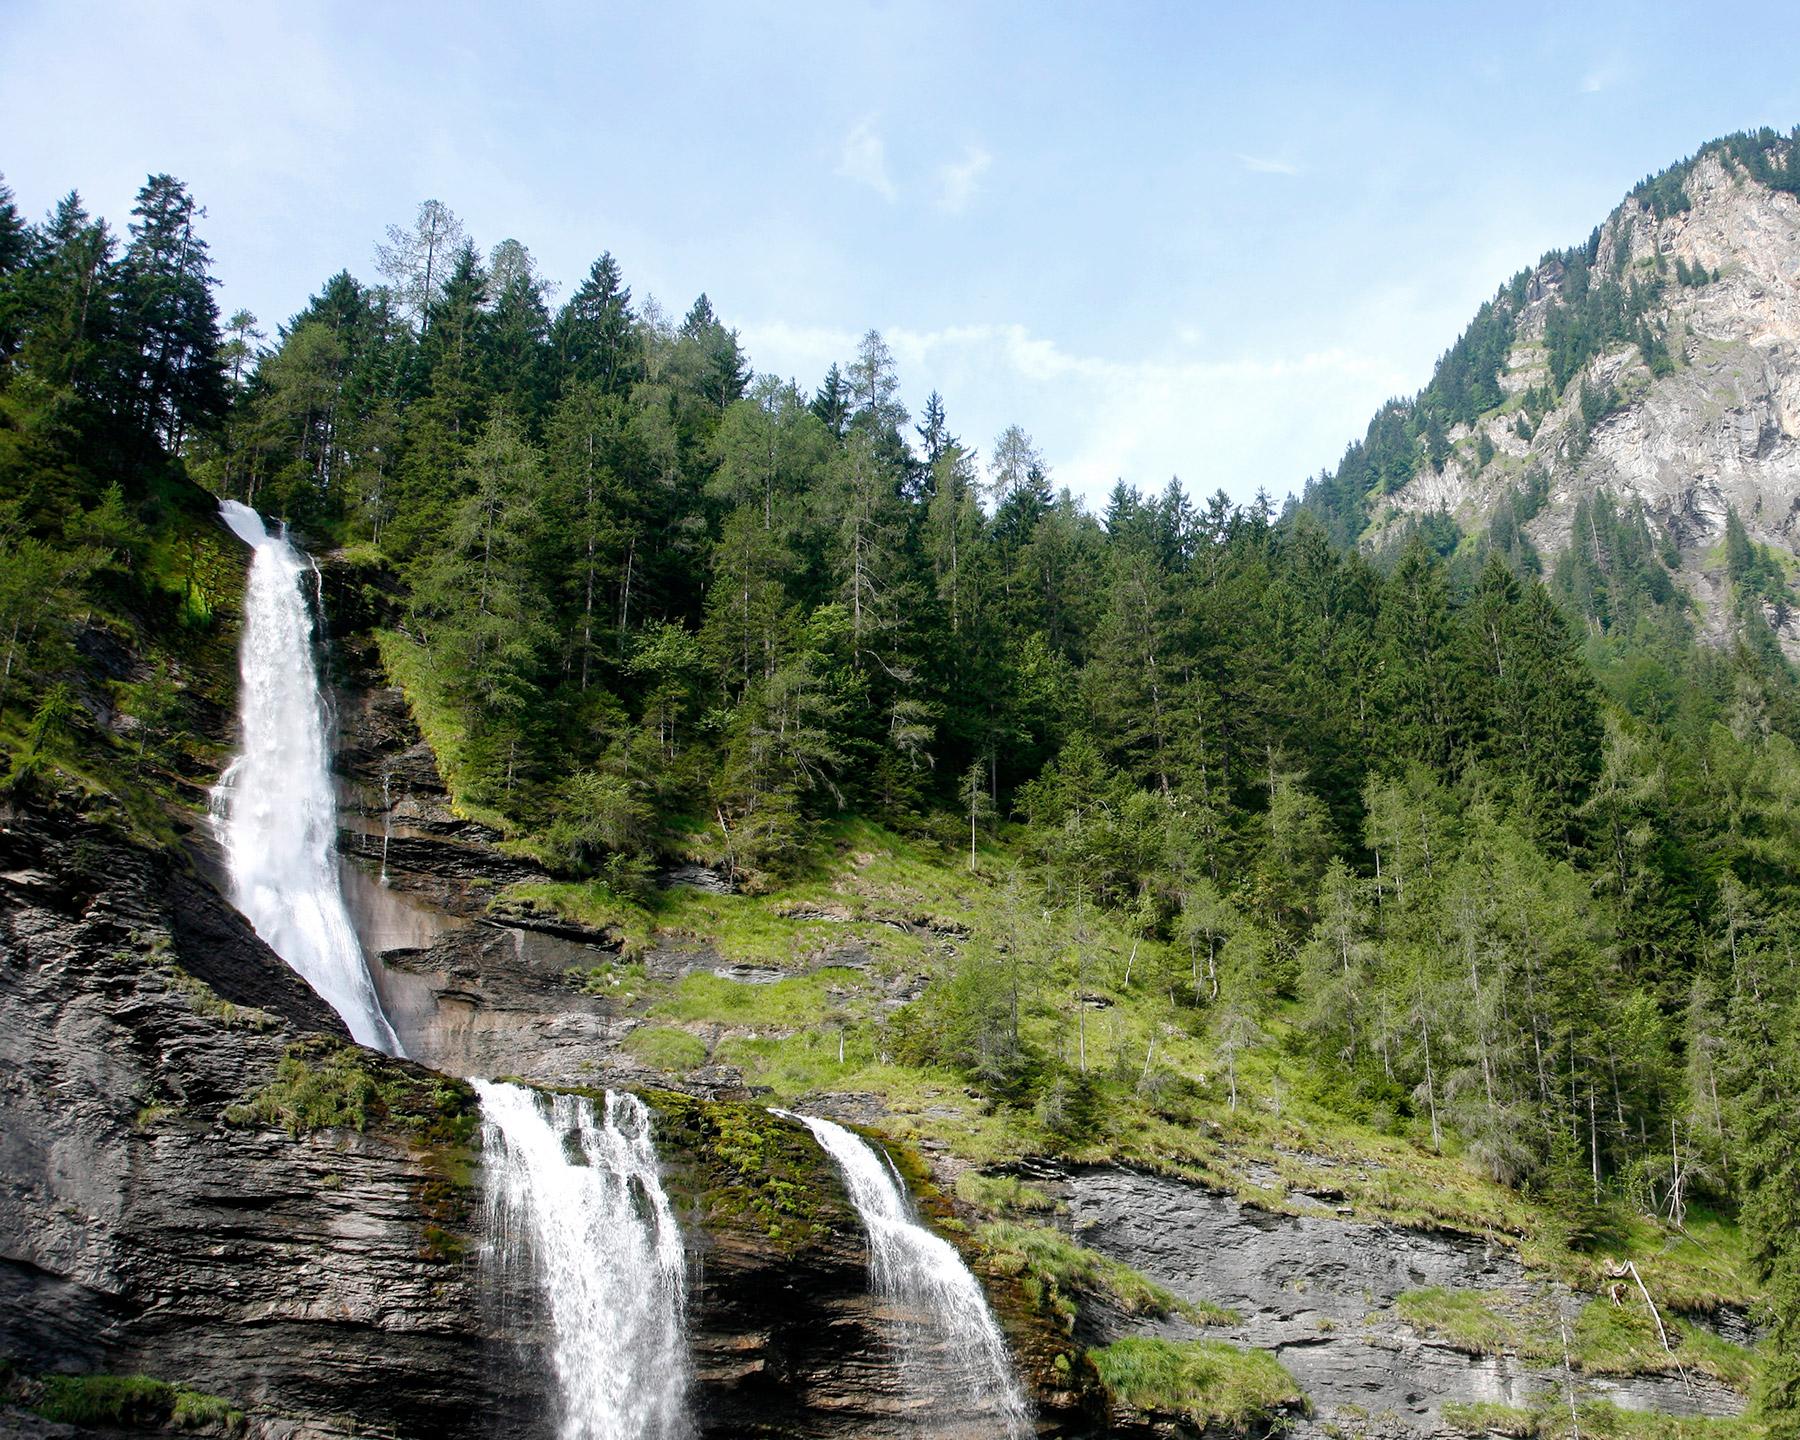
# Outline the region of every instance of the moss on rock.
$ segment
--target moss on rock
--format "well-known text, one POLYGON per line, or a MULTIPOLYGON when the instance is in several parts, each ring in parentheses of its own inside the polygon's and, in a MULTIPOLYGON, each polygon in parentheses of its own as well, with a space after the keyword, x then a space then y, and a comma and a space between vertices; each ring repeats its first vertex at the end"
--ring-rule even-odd
POLYGON ((643 1096, 655 1114, 660 1153, 683 1158, 667 1176, 671 1192, 697 1212, 708 1231, 751 1227, 788 1253, 825 1238, 833 1226, 848 1219, 830 1161, 802 1127, 754 1104, 714 1101, 668 1092, 650 1092, 643 1096))

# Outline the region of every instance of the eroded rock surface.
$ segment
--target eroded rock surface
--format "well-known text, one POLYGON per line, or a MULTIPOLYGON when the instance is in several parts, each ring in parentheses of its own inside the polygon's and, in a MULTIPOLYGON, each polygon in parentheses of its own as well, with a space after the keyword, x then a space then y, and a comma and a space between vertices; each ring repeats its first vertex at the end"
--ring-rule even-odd
MULTIPOLYGON (((1574 384, 1527 439, 1518 433, 1510 410, 1449 432, 1452 443, 1484 432, 1496 458, 1479 467, 1466 448, 1455 450, 1439 472, 1428 467, 1383 502, 1393 519, 1446 509, 1468 530, 1480 529, 1507 491, 1533 466, 1549 476, 1548 502, 1527 529, 1546 557, 1569 547, 1577 502, 1605 489, 1623 505, 1635 499, 1681 558, 1677 578, 1697 600, 1703 629, 1715 643, 1730 637, 1733 619, 1720 552, 1728 509, 1735 509, 1751 538, 1800 554, 1800 197, 1762 187, 1714 154, 1697 162, 1685 184, 1692 208, 1659 218, 1639 200, 1629 199, 1600 228, 1598 255, 1624 257, 1626 281, 1646 281, 1657 258, 1671 271, 1675 262, 1719 272, 1719 279, 1694 288, 1667 281, 1653 319, 1664 326, 1680 362, 1672 373, 1652 378, 1635 346, 1623 343, 1594 358, 1582 377, 1596 391, 1615 386, 1625 403, 1584 432, 1574 384)), ((1535 271, 1501 385, 1512 396, 1551 381, 1544 338, 1546 312, 1564 280, 1563 264, 1552 259, 1535 271)), ((1800 611, 1770 606, 1763 617, 1791 656, 1800 656, 1800 611)))
POLYGON ((473 1269, 464 1259, 463 1207, 437 1190, 444 1178, 419 1148, 394 1138, 339 1129, 299 1139, 256 1122, 228 1123, 225 1112, 269 1082, 289 1043, 306 1032, 346 1040, 340 1021, 256 938, 223 900, 170 858, 124 842, 102 816, 11 812, 0 819, 0 1333, 0 1348, 21 1370, 156 1374, 232 1400, 268 1435, 406 1434, 487 1435, 494 1420, 531 1436, 543 1408, 528 1386, 493 1366, 473 1269))
MULTIPOLYGON (((1473 1355, 1417 1333, 1402 1320, 1395 1303, 1406 1292, 1430 1287, 1487 1292, 1516 1312, 1573 1318, 1576 1305, 1567 1291, 1528 1274, 1508 1249, 1472 1237, 1359 1222, 1329 1213, 1296 1215, 1255 1208, 1230 1195, 1175 1178, 1117 1167, 1052 1169, 1043 1179, 1069 1207, 1068 1221, 1082 1243, 1125 1262, 1186 1300, 1213 1303, 1238 1312, 1240 1322, 1204 1333, 1274 1352, 1307 1392, 1316 1410, 1307 1428, 1335 1425, 1355 1433, 1451 1435, 1441 1417, 1444 1404, 1486 1402, 1523 1406, 1565 1397, 1566 1376, 1510 1355, 1473 1355)), ((1678 1415, 1734 1415, 1743 1412, 1744 1398, 1708 1376, 1573 1376, 1577 1398, 1678 1415)), ((1148 1325, 1101 1309, 1089 1311, 1090 1340, 1101 1344, 1126 1333, 1162 1333, 1177 1337, 1200 1333, 1180 1319, 1148 1325)))

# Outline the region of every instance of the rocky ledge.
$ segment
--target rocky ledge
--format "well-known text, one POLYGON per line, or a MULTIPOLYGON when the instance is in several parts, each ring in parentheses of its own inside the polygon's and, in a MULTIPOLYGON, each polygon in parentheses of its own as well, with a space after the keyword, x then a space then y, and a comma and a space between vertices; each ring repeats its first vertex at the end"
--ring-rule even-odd
MULTIPOLYGON (((1704 1373, 1589 1374, 1507 1349, 1436 1338, 1409 1323, 1401 1297, 1434 1291, 1473 1296, 1484 1309, 1572 1329, 1583 1298, 1524 1267, 1508 1247, 1463 1234, 1411 1230, 1342 1217, 1328 1203, 1312 1202, 1316 1213, 1284 1214, 1178 1178, 1127 1168, 1042 1165, 1031 1179, 1067 1207, 1067 1224, 1082 1243, 1126 1264, 1188 1302, 1223 1307, 1238 1318, 1203 1333, 1274 1353, 1308 1395, 1313 1413, 1296 1427, 1296 1436, 1337 1433, 1449 1437, 1464 1433, 1445 1419, 1445 1406, 1494 1404, 1525 1408, 1603 1400, 1620 1408, 1681 1416, 1734 1416, 1744 1411, 1745 1397, 1704 1373)), ((1084 1342, 1101 1345, 1129 1334, 1186 1338, 1202 1333, 1180 1318, 1146 1322, 1094 1305, 1083 1310, 1084 1342)), ((1726 1315, 1713 1322, 1731 1340, 1751 1339, 1740 1317, 1726 1315)))

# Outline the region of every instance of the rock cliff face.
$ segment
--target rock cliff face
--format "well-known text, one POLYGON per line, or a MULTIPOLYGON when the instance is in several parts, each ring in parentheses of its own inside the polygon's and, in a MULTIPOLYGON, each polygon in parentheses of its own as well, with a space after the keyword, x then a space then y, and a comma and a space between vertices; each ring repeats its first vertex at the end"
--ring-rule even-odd
MULTIPOLYGON (((340 1022, 181 860, 125 841, 105 816, 66 808, 0 814, 0 1353, 21 1373, 147 1373, 219 1395, 247 1411, 254 1434, 285 1437, 550 1435, 556 1414, 533 1296, 502 1308, 482 1254, 479 1153, 471 1144, 417 1136, 373 1119, 365 1131, 333 1125, 292 1136, 244 1104, 279 1080, 285 1055, 329 1052, 348 1041, 340 1022)), ((924 1433, 888 1331, 894 1318, 870 1295, 864 1235, 830 1163, 802 1130, 749 1104, 719 1107, 672 1094, 656 1102, 659 1141, 690 1257, 689 1315, 701 1436, 899 1437, 924 1433), (758 1134, 754 1161, 736 1160, 721 1135, 758 1134)), ((422 1069, 364 1054, 360 1064, 435 1091, 458 1088, 422 1069)), ((15 1413, 0 1413, 0 1433, 59 1433, 15 1413)), ((1025 1321, 1020 1334, 1028 1353, 1040 1338, 1025 1321)), ((466 1118, 466 1092, 444 1102, 466 1118)))
MULTIPOLYGON (((1717 280, 1691 288, 1666 279, 1651 322, 1665 328, 1674 369, 1654 376, 1636 346, 1621 343, 1594 357, 1525 439, 1513 408, 1448 433, 1454 448, 1440 472, 1429 467, 1378 505, 1377 532, 1397 519, 1445 508, 1469 531, 1481 527, 1508 489, 1534 466, 1549 478, 1549 500, 1526 528, 1542 554, 1551 558, 1569 545, 1577 501, 1605 489, 1623 504, 1640 501, 1651 523, 1680 554, 1679 578, 1698 602, 1703 624, 1715 640, 1730 630, 1720 554, 1728 508, 1735 509, 1752 539, 1800 554, 1800 197, 1767 189, 1717 153, 1696 161, 1684 184, 1692 207, 1660 218, 1639 199, 1628 199, 1600 228, 1596 274, 1610 265, 1626 285, 1682 266, 1719 272, 1717 280), (1587 428, 1579 412, 1582 382, 1595 391, 1615 389, 1623 403, 1587 428), (1476 431, 1493 447, 1493 459, 1481 463, 1476 431)), ((1562 264, 1551 260, 1534 273, 1500 383, 1512 397, 1550 382, 1545 341, 1546 315, 1566 282, 1562 264)), ((1800 655, 1800 619, 1787 610, 1766 615, 1790 654, 1800 655)))
MULTIPOLYGON (((1675 1415, 1738 1415, 1745 1398, 1707 1375, 1575 1375, 1504 1351, 1483 1354, 1419 1333, 1395 1305, 1402 1295, 1432 1287, 1477 1294, 1503 1311, 1571 1324, 1579 1303, 1566 1289, 1527 1272, 1510 1251, 1464 1235, 1413 1231, 1341 1218, 1325 1203, 1313 1202, 1318 1213, 1286 1214, 1246 1205, 1237 1198, 1178 1179, 1126 1169, 1046 1167, 1032 1177, 1068 1205, 1070 1227, 1084 1243, 1126 1263, 1186 1300, 1224 1306, 1241 1318, 1206 1333, 1274 1352, 1299 1382, 1314 1408, 1301 1433, 1331 1434, 1334 1426, 1355 1433, 1449 1436, 1462 1433, 1444 1423, 1444 1405, 1487 1402, 1520 1407, 1563 1402, 1571 1385, 1577 1399, 1675 1415)), ((1148 1330, 1177 1337, 1198 1333, 1180 1319, 1149 1326, 1097 1309, 1090 1314, 1097 1343, 1148 1330)))
POLYGON ((531 1399, 492 1364, 473 1272, 459 1260, 467 1207, 430 1192, 442 1178, 432 1156, 393 1136, 336 1129, 297 1139, 257 1121, 228 1122, 228 1111, 272 1081, 288 1045, 304 1034, 347 1040, 339 1020, 264 946, 223 900, 171 858, 125 842, 105 815, 64 810, 0 815, 0 1232, 0 1348, 20 1370, 157 1374, 224 1396, 255 1415, 264 1434, 486 1434, 485 1411, 530 1434, 531 1399))

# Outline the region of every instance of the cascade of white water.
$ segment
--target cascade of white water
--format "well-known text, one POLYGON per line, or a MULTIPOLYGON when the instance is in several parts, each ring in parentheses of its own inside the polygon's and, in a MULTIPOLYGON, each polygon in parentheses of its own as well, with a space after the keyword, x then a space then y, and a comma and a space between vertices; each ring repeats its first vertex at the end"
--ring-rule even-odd
POLYGON ((220 511, 233 532, 254 549, 245 604, 245 625, 240 657, 242 750, 212 792, 212 823, 228 862, 233 901, 260 936, 336 1010, 358 1042, 400 1055, 399 1039, 385 1018, 341 891, 335 850, 336 814, 325 714, 313 652, 313 624, 306 583, 315 572, 281 534, 270 534, 255 509, 227 500, 220 511))
POLYGON ((894 1306, 894 1336, 921 1430, 935 1435, 1024 1437, 1030 1433, 1030 1411, 1014 1376, 1004 1341, 978 1284, 952 1245, 920 1224, 889 1159, 852 1132, 828 1119, 775 1111, 806 1126, 838 1167, 867 1234, 871 1277, 877 1294, 894 1306))
POLYGON ((541 1094, 512 1084, 475 1080, 483 1111, 490 1236, 496 1262, 509 1269, 528 1270, 545 1302, 561 1405, 560 1440, 678 1440, 692 1433, 685 1406, 689 1371, 684 1332, 684 1250, 668 1199, 661 1187, 648 1110, 635 1096, 608 1091, 602 1113, 585 1097, 541 1094))

